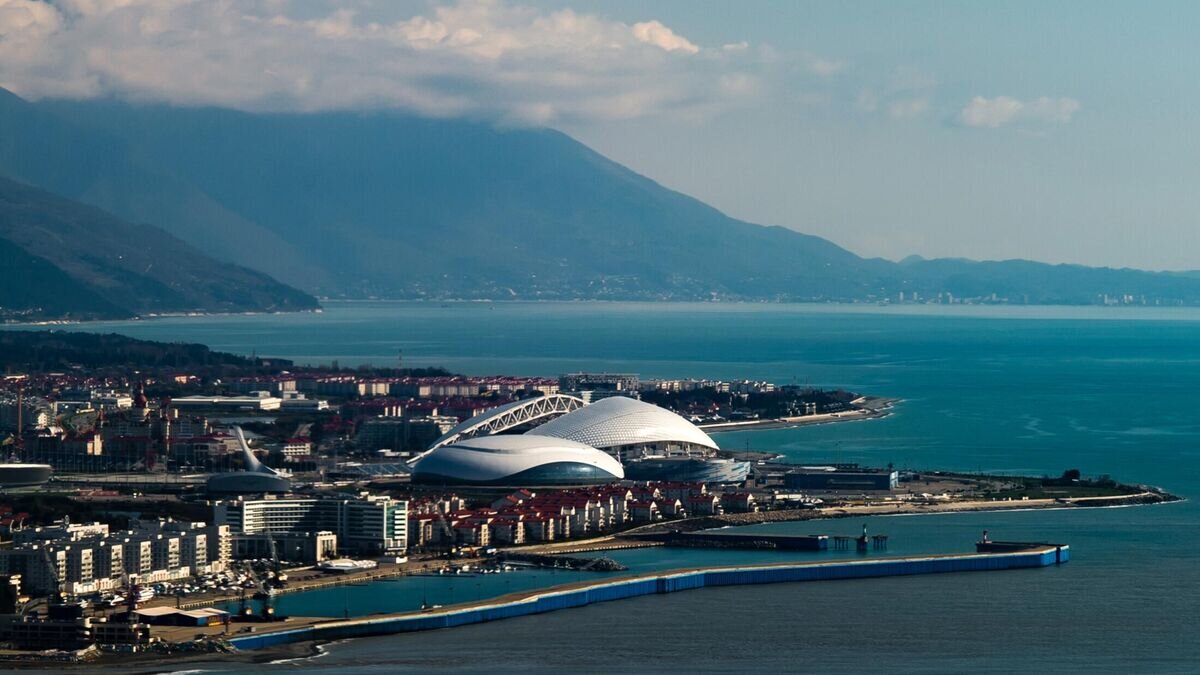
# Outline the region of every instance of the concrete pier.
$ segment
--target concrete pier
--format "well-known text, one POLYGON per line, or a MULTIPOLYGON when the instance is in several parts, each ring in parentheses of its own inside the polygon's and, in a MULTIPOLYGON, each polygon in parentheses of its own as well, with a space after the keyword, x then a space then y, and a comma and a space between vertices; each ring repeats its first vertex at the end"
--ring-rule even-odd
POLYGON ((673 531, 668 533, 640 535, 639 539, 648 539, 660 542, 666 546, 717 548, 746 548, 803 551, 823 551, 828 549, 829 535, 781 535, 754 533, 730 533, 706 531, 698 532, 683 532, 673 531))
POLYGON ((958 572, 993 571, 1054 566, 1069 561, 1069 545, 1047 545, 1014 551, 865 559, 814 563, 790 563, 687 569, 638 575, 600 581, 582 582, 538 590, 510 594, 489 600, 432 610, 344 620, 332 620, 301 627, 232 638, 228 641, 239 649, 248 650, 306 641, 343 639, 439 629, 529 615, 633 597, 720 586, 866 578, 958 572))

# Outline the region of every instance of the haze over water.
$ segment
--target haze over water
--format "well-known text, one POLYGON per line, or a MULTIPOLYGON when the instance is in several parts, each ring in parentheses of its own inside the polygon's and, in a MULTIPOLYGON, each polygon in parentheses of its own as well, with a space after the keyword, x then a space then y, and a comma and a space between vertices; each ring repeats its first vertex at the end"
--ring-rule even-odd
MULTIPOLYGON (((71 327, 67 329, 109 330, 147 339, 198 341, 223 350, 320 362, 392 364, 439 365, 463 373, 548 375, 579 369, 639 372, 644 377, 740 377, 838 387, 905 400, 884 420, 717 435, 722 447, 774 450, 800 461, 852 461, 922 468, 1057 475, 1067 468, 1155 485, 1189 498, 1200 493, 1200 428, 1194 387, 1200 380, 1200 311, 1142 309, 608 304, 423 304, 331 302, 323 314, 178 318, 71 327)), ((869 527, 892 536, 893 551, 967 550, 984 527, 997 538, 1054 540, 1072 545, 1072 563, 1055 569, 718 589, 639 599, 435 633, 373 639, 332 646, 327 657, 265 669, 364 672, 441 669, 491 673, 501 664, 542 673, 565 669, 624 671, 818 670, 823 672, 1016 670, 1193 672, 1198 668, 1200 510, 1190 502, 1137 508, 872 518, 869 527)), ((711 561, 711 552, 638 551, 628 560, 641 568, 711 561)), ((861 525, 861 520, 775 525, 789 531, 837 532, 861 525)))

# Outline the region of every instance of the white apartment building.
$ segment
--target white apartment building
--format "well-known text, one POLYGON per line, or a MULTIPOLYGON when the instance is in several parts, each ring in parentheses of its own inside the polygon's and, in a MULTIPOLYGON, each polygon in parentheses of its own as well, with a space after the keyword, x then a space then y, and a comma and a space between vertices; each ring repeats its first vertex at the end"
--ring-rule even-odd
POLYGON ((58 589, 73 595, 113 589, 123 584, 123 577, 135 575, 139 583, 181 580, 199 574, 225 570, 231 558, 232 546, 229 526, 167 521, 150 523, 135 521, 132 530, 113 532, 101 524, 56 526, 24 532, 12 548, 0 550, 0 574, 21 574, 25 586, 35 593, 50 593, 58 589))
POLYGON ((341 551, 370 555, 403 553, 407 548, 407 501, 363 493, 355 497, 267 497, 259 499, 240 499, 218 502, 214 508, 214 522, 230 527, 236 534, 281 534, 305 532, 315 533, 326 531, 335 533, 341 551))

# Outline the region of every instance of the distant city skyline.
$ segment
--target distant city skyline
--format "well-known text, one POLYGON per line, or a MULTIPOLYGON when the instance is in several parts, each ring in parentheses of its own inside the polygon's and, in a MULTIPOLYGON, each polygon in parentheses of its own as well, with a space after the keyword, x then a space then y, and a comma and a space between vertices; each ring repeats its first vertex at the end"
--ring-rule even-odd
POLYGON ((163 3, 134 0, 0 0, 0 85, 26 97, 115 98, 259 110, 398 109, 432 115, 495 119, 498 123, 559 128, 621 163, 744 220, 823 236, 863 256, 1010 258, 1154 269, 1200 269, 1196 148, 1200 139, 1193 65, 1200 52, 1191 32, 1200 8, 1188 3, 1123 4, 1009 2, 1005 4, 764 2, 760 3, 628 2, 359 2, 163 3))

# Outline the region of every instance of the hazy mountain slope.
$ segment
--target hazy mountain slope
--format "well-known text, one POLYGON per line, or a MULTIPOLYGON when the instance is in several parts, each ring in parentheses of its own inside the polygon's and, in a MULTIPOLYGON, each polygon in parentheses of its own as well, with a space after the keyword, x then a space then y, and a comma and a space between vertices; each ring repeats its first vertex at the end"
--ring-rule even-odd
POLYGON ((20 247, 4 239, 0 239, 0 320, 34 320, 58 318, 82 319, 125 318, 132 316, 131 312, 113 304, 45 259, 31 255, 20 247))
POLYGON ((131 222, 153 222, 210 255, 264 271, 287 281, 307 281, 305 257, 281 237, 227 209, 174 175, 169 167, 148 165, 135 156, 124 139, 90 128, 83 128, 0 88, 0 174, 100 208, 131 222))
MULTIPOLYGON (((0 237, 21 251, 57 269, 76 283, 75 287, 56 281, 54 296, 67 303, 72 296, 101 314, 119 314, 192 311, 264 311, 305 309, 317 306, 313 297, 282 284, 261 273, 227 263, 218 262, 154 226, 129 224, 101 211, 0 176, 0 237)), ((44 278, 57 278, 47 272, 44 278)))
POLYGON ((392 113, 251 114, 227 110, 130 105, 108 101, 26 103, 13 97, 0 108, 0 169, 19 167, 29 181, 54 189, 58 184, 96 203, 112 204, 199 243, 232 237, 232 242, 207 248, 322 293, 402 297, 645 298, 705 298, 878 300, 915 292, 926 298, 940 293, 1023 302, 1096 302, 1105 295, 1146 297, 1147 301, 1200 303, 1200 282, 1184 275, 1052 265, 1023 261, 908 260, 901 264, 860 258, 828 241, 781 228, 744 223, 622 167, 558 132, 539 129, 508 129, 462 120, 433 120, 392 113), (39 142, 15 139, 10 119, 16 114, 34 117, 47 127, 46 154, 61 163, 81 153, 80 168, 61 171, 35 156, 39 142))
POLYGON ((1084 304, 1096 302, 1105 296, 1114 301, 1125 295, 1137 296, 1138 300, 1168 299, 1191 304, 1200 302, 1200 280, 1176 273, 1159 273, 1128 269, 1098 268, 1065 264, 1054 265, 1026 260, 976 261, 957 259, 910 259, 901 263, 901 276, 911 288, 929 292, 946 292, 960 298, 987 297, 992 294, 1018 302, 1069 304, 1084 304))
POLYGON ((499 130, 490 125, 454 120, 433 120, 390 114, 253 115, 223 110, 134 107, 110 103, 58 103, 49 107, 57 114, 125 140, 147 164, 170 165, 173 172, 229 209, 289 239, 301 250, 323 252, 320 263, 341 286, 385 293, 435 291, 503 293, 508 287, 525 296, 532 293, 707 296, 711 292, 749 296, 842 297, 866 291, 879 264, 864 260, 824 240, 781 229, 764 228, 731 219, 696 200, 667 189, 608 160, 562 134, 547 130, 499 130))

